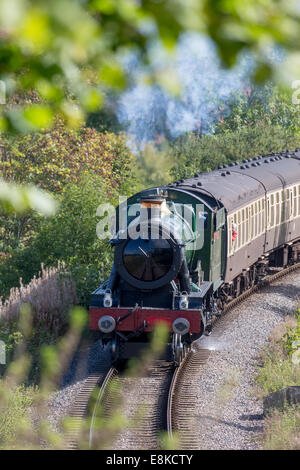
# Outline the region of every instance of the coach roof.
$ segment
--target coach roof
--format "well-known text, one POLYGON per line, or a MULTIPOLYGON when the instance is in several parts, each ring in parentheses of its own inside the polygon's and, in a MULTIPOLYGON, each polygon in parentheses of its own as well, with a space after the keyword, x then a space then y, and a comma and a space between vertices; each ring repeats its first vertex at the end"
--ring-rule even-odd
POLYGON ((300 180, 300 151, 292 152, 287 151, 279 154, 272 154, 244 160, 242 163, 232 163, 212 172, 197 174, 192 178, 182 179, 170 185, 169 186, 211 196, 218 201, 220 201, 225 208, 229 212, 263 195, 267 192, 286 186, 300 180))

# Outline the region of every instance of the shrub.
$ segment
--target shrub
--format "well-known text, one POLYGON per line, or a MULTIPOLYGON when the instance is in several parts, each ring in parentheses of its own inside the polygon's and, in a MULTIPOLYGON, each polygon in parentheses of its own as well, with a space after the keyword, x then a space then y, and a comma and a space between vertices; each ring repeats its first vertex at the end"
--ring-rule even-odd
POLYGON ((300 450, 300 407, 291 407, 293 406, 285 408, 284 412, 276 411, 270 416, 266 418, 265 423, 263 448, 266 450, 300 450))
POLYGON ((6 139, 2 136, 1 149, 0 171, 4 179, 35 184, 49 191, 56 192, 63 190, 65 185, 74 182, 80 183, 83 176, 87 173, 93 173, 102 177, 106 181, 107 189, 112 188, 125 192, 129 187, 127 179, 132 176, 133 158, 122 134, 104 133, 99 132, 95 129, 84 127, 77 130, 66 127, 61 120, 57 120, 56 125, 51 130, 19 136, 14 138, 10 137, 6 139))
POLYGON ((80 303, 87 304, 90 291, 94 290, 109 270, 112 259, 112 252, 107 240, 98 240, 96 233, 97 218, 96 211, 99 204, 107 201, 106 185, 101 177, 93 175, 86 175, 82 180, 80 185, 75 183, 66 186, 61 196, 61 204, 58 213, 50 219, 40 219, 38 233, 28 247, 24 247, 14 251, 11 257, 6 259, 0 266, 0 290, 3 296, 8 295, 10 288, 18 285, 20 276, 24 283, 29 283, 32 278, 39 273, 41 262, 47 267, 56 265, 59 259, 64 262, 77 286, 78 299, 80 303))
POLYGON ((288 353, 291 358, 293 363, 298 364, 300 364, 300 359, 299 355, 300 349, 300 309, 298 309, 297 312, 297 326, 293 327, 288 326, 286 332, 283 337, 283 343, 288 353))
MULTIPOLYGON (((28 310, 32 319, 30 327, 31 333, 27 339, 27 349, 31 353, 32 359, 29 376, 30 381, 36 381, 40 374, 39 349, 41 345, 54 343, 66 330, 69 320, 69 312, 72 306, 77 303, 76 291, 75 284, 70 275, 66 270, 63 264, 59 263, 57 267, 47 268, 42 267, 41 274, 39 277, 35 277, 26 285, 21 284, 19 288, 15 288, 11 289, 9 298, 0 304, 0 340, 5 343, 6 364, 9 365, 13 356, 24 340, 26 339, 22 331, 22 323, 20 320, 20 315, 28 310)), ((3 366, 2 368, 3 372, 7 366, 3 366)))
MULTIPOLYGON (((37 393, 35 387, 26 387, 23 385, 14 387, 9 395, 6 394, 6 401, 5 406, 2 400, 2 406, 0 406, 0 449, 10 448, 10 449, 15 447, 15 439, 18 427, 19 429, 22 422, 29 422, 28 413, 37 393)), ((0 391, 1 389, 1 382, 0 384, 0 391)))
POLYGON ((262 355, 262 366, 259 370, 257 377, 257 382, 262 391, 263 395, 268 394, 291 385, 298 385, 300 382, 300 366, 293 363, 286 347, 286 333, 294 330, 297 324, 295 317, 287 317, 285 321, 277 326, 272 332, 269 341, 269 343, 262 355))
MULTIPOLYGON (((292 344, 290 339, 298 328, 297 323, 297 315, 296 318, 292 317, 287 317, 285 321, 277 326, 271 333, 269 344, 262 356, 262 363, 257 376, 260 397, 265 396, 288 386, 299 385, 300 381, 300 365, 292 362, 292 358, 290 346, 292 344)), ((275 410, 265 418, 265 425, 262 440, 263 448, 269 450, 289 450, 300 449, 300 407, 290 406, 286 405, 283 410, 275 410)), ((295 313, 299 314, 299 310, 295 313)))
POLYGON ((260 371, 258 376, 257 381, 259 385, 262 389, 264 394, 268 394, 286 387, 295 385, 299 385, 300 381, 300 367, 294 364, 288 359, 281 359, 268 357, 265 362, 263 367, 260 371))
POLYGON ((34 277, 25 287, 21 281, 20 287, 11 289, 9 298, 0 304, 0 321, 6 321, 9 323, 14 323, 18 322, 20 313, 20 308, 24 303, 29 304, 33 316, 34 326, 42 325, 49 330, 57 332, 66 324, 66 315, 71 306, 76 304, 76 291, 75 284, 70 275, 62 264, 59 262, 57 268, 46 268, 42 265, 40 277, 34 277))

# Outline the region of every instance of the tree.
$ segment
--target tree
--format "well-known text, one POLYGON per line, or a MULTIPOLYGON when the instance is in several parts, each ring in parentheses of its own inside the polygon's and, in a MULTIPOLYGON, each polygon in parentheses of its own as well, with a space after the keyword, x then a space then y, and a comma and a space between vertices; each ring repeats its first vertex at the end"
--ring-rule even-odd
POLYGON ((214 135, 199 135, 192 133, 187 134, 173 141, 172 150, 175 160, 171 173, 174 178, 189 177, 196 173, 214 170, 217 166, 255 156, 300 147, 300 110, 298 106, 291 104, 291 94, 279 88, 267 85, 262 88, 254 88, 242 93, 232 96, 231 113, 228 117, 221 119, 216 127, 214 135))
MULTIPOLYGON (((232 65, 242 49, 249 49, 257 59, 257 79, 265 79, 277 65, 270 61, 266 47, 283 46, 289 53, 290 62, 298 72, 299 28, 300 16, 296 0, 285 2, 274 0, 248 0, 246 8, 244 0, 225 1, 221 0, 144 0, 140 2, 133 0, 0 0, 0 82, 6 89, 7 106, 0 106, 0 130, 12 132, 27 132, 50 126, 58 112, 69 124, 75 126, 82 122, 87 111, 95 111, 101 107, 105 98, 105 88, 125 87, 125 77, 120 65, 119 58, 125 51, 134 48, 147 60, 147 46, 152 39, 159 38, 168 49, 173 46, 179 34, 184 30, 200 31, 209 35, 216 43, 220 56, 227 65, 232 65), (36 101, 20 106, 17 98, 24 95, 24 91, 39 94, 36 101)), ((30 188, 19 192, 15 186, 12 194, 28 208, 35 208, 37 195, 31 198, 30 188)), ((7 208, 15 207, 14 199, 10 194, 10 186, 3 185, 1 198, 7 208)), ((153 80, 160 80, 165 74, 159 73, 153 80)), ((48 201, 47 211, 52 204, 48 201)))
MULTIPOLYGON (((127 146, 124 136, 111 133, 101 133, 94 129, 83 127, 79 129, 72 129, 65 126, 61 120, 57 120, 53 128, 45 131, 16 136, 8 139, 0 138, 0 142, 4 154, 0 160, 0 170, 7 180, 15 183, 30 184, 52 193, 57 199, 67 184, 74 183, 79 185, 86 174, 101 176, 106 184, 107 196, 112 202, 116 202, 119 194, 126 195, 133 192, 137 186, 136 177, 133 164, 134 158, 127 146)), ((7 214, 0 211, 0 251, 7 253, 18 247, 23 243, 29 244, 33 235, 39 227, 39 216, 35 213, 27 211, 21 214, 7 214)))
POLYGON ((79 301, 83 304, 93 289, 95 289, 109 269, 112 258, 112 251, 107 241, 98 239, 96 232, 97 223, 99 219, 96 215, 96 211, 99 204, 107 202, 107 189, 104 178, 91 173, 83 176, 80 184, 70 183, 65 186, 60 197, 61 203, 55 217, 40 219, 37 232, 28 246, 21 246, 13 251, 10 257, 6 259, 4 263, 0 263, 0 288, 1 296, 7 296, 11 287, 18 286, 20 277, 25 285, 36 275, 38 276, 42 263, 46 266, 56 266, 59 261, 64 262, 71 273, 76 285, 79 301))

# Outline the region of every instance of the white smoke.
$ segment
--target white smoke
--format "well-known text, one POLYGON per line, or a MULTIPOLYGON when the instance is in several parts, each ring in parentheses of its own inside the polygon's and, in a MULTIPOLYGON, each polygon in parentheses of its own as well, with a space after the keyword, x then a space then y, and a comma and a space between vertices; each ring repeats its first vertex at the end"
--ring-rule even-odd
POLYGON ((176 137, 185 132, 197 130, 201 133, 212 133, 220 116, 225 117, 230 114, 230 103, 233 93, 245 90, 250 81, 251 73, 253 69, 253 61, 249 55, 244 55, 231 70, 222 68, 213 41, 206 37, 195 33, 185 33, 179 39, 175 54, 170 58, 157 43, 150 48, 150 61, 149 70, 158 71, 167 65, 174 68, 180 84, 180 96, 176 98, 158 85, 146 85, 142 83, 142 79, 145 74, 145 67, 138 64, 136 60, 129 61, 127 66, 130 70, 133 82, 133 86, 121 96, 117 111, 118 120, 134 138, 137 144, 141 146, 148 141, 153 141, 159 136, 167 136, 176 137))

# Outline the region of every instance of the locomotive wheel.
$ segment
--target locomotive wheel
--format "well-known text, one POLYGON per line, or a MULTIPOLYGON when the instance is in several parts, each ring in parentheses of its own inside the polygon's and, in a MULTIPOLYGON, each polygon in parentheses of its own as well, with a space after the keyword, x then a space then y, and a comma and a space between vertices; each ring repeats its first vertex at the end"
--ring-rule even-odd
POLYGON ((183 344, 181 340, 181 336, 177 334, 173 334, 173 355, 175 364, 178 365, 180 364, 184 356, 183 357, 184 352, 184 348, 183 344))
POLYGON ((185 358, 190 351, 191 347, 190 345, 184 344, 183 347, 183 358, 185 358))
POLYGON ((120 343, 118 338, 116 337, 112 339, 110 343, 110 347, 111 359, 112 363, 114 363, 118 361, 120 357, 120 343))

